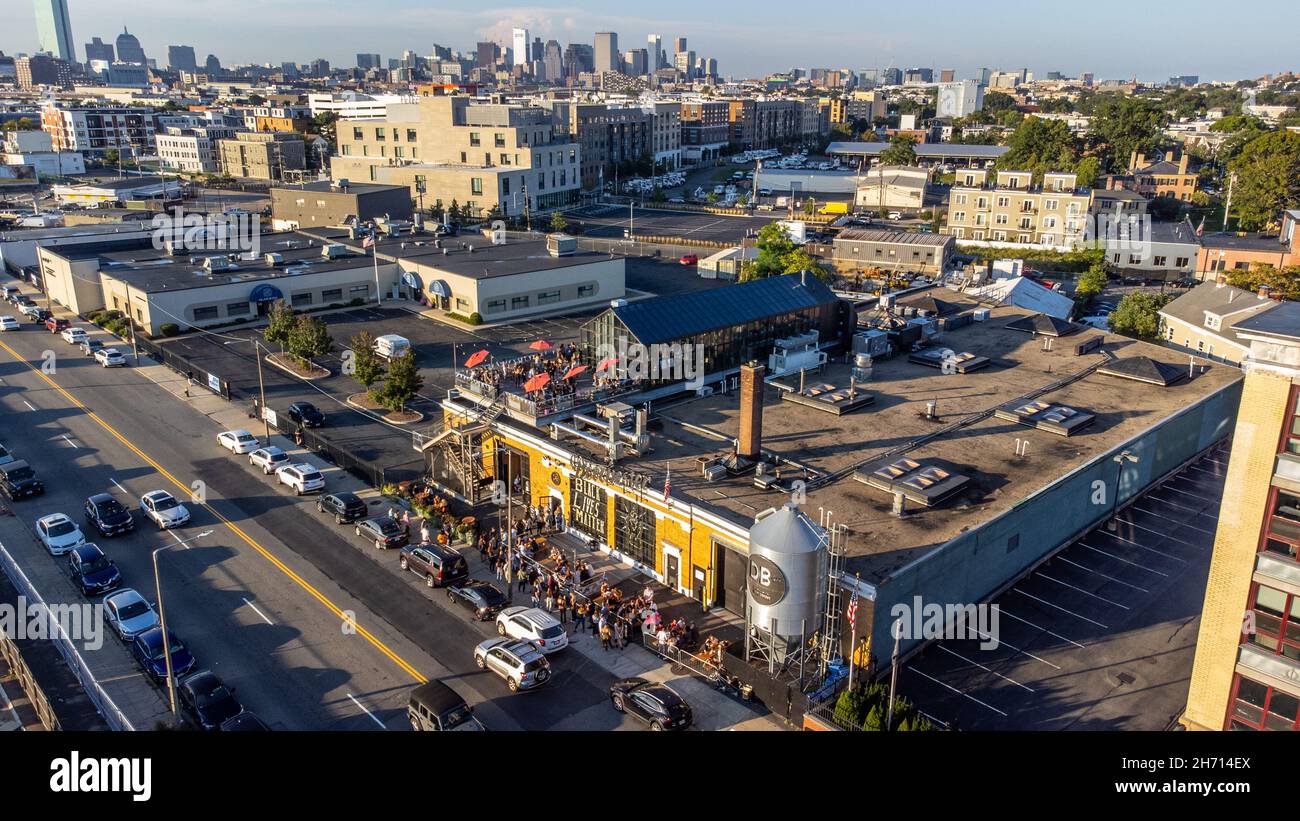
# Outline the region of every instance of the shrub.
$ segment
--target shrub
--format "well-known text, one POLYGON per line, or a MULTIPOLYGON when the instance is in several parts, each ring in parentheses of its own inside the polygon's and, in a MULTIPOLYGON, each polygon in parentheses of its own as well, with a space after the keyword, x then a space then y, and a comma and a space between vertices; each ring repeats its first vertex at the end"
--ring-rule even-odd
POLYGON ((478 312, 474 312, 469 315, 468 320, 469 324, 474 326, 481 325, 483 321, 482 315, 478 312))
POLYGON ((365 300, 361 298, 353 298, 348 304, 353 307, 357 307, 361 306, 365 304, 365 300))
POLYGON ((167 337, 173 337, 179 334, 180 330, 179 326, 174 323, 166 323, 161 325, 159 330, 162 336, 167 337))
POLYGON ((866 706, 862 687, 856 687, 850 690, 843 691, 837 700, 834 712, 834 720, 839 724, 846 727, 855 727, 861 725, 866 710, 866 706))

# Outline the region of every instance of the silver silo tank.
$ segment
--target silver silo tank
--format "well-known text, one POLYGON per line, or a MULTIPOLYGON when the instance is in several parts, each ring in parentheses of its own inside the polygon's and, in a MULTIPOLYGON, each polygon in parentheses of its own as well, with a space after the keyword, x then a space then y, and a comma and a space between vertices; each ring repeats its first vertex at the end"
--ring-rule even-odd
POLYGON ((825 531, 791 502, 760 517, 750 529, 749 574, 747 582, 747 625, 758 630, 765 641, 770 641, 779 658, 799 647, 801 642, 821 628, 822 608, 828 570, 828 546, 825 531), (775 636, 769 639, 775 623, 775 636))

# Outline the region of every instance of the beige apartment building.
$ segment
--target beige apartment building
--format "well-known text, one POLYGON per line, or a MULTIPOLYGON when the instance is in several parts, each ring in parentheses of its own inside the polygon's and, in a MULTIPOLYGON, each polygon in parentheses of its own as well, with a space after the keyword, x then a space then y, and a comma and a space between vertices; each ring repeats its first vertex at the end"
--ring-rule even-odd
POLYGON ((218 140, 218 147, 221 171, 228 176, 281 181, 286 171, 300 171, 305 169, 305 143, 298 135, 279 132, 241 132, 235 134, 233 139, 218 140))
POLYGON ((476 103, 467 97, 430 96, 411 103, 389 105, 384 119, 341 120, 337 123, 338 155, 331 160, 331 173, 334 179, 408 185, 423 209, 455 201, 485 215, 496 205, 508 217, 566 206, 576 200, 581 185, 579 145, 556 135, 550 110, 511 104, 476 103))
POLYGON ((1072 173, 1045 173, 1041 185, 1034 185, 1032 171, 990 171, 982 169, 960 169, 950 193, 947 232, 960 241, 979 242, 999 242, 1071 248, 1084 238, 1092 192, 1078 188, 1076 175, 1072 173))

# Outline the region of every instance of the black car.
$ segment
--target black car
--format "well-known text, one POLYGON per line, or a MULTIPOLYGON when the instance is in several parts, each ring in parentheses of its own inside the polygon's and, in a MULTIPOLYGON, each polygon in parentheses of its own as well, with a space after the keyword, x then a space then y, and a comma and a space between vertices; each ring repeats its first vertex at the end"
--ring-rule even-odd
POLYGON ((222 723, 220 728, 222 732, 270 732, 270 727, 256 715, 246 710, 232 718, 228 719, 222 723))
POLYGON ((286 414, 290 420, 309 428, 319 427, 325 423, 325 415, 310 402, 294 402, 288 408, 286 414))
POLYGON ((318 512, 332 515, 337 524, 351 523, 364 517, 367 510, 367 504, 355 494, 350 492, 342 492, 323 495, 317 499, 316 506, 318 512))
POLYGON ((88 596, 104 594, 119 587, 122 582, 121 574, 112 559, 108 558, 98 546, 92 543, 86 543, 73 548, 68 557, 68 571, 74 583, 84 595, 88 596))
POLYGON ((42 481, 36 478, 35 472, 25 461, 15 460, 0 466, 0 491, 11 501, 31 496, 42 495, 45 491, 45 487, 42 481))
POLYGON ((206 731, 214 731, 222 728, 223 723, 239 715, 244 710, 234 696, 234 690, 226 687, 215 674, 207 670, 202 670, 191 675, 181 681, 177 689, 180 703, 187 714, 200 728, 206 731))
POLYGON ((409 535, 404 527, 394 518, 387 516, 382 516, 362 521, 356 524, 355 533, 371 542, 378 549, 385 549, 393 547, 401 547, 409 543, 409 535))
POLYGON ((28 317, 33 323, 42 324, 54 315, 50 310, 44 308, 40 308, 27 314, 28 317))
POLYGON ((486 581, 471 580, 466 582, 449 584, 447 590, 449 600, 471 610, 478 621, 486 621, 495 617, 508 603, 508 596, 486 581))
POLYGON ((87 521, 106 537, 117 535, 134 529, 134 520, 130 511, 109 494, 101 493, 90 497, 85 504, 84 512, 87 521))
POLYGON ((95 353, 104 348, 103 342, 96 339, 85 339, 80 345, 81 353, 94 357, 95 353))
POLYGON ((611 701, 615 710, 629 714, 648 724, 651 730, 682 730, 688 728, 693 721, 692 709, 681 696, 665 685, 652 683, 642 678, 636 677, 615 681, 610 688, 611 701))

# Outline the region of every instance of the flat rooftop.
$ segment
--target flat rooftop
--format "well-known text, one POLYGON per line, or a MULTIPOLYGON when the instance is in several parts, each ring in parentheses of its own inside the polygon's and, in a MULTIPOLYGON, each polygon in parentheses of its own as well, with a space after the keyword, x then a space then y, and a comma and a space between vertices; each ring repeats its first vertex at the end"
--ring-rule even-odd
POLYGON ((296 191, 303 191, 355 195, 363 195, 372 193, 402 190, 409 190, 409 186, 349 181, 346 189, 339 188, 336 183, 326 180, 322 180, 295 186, 275 186, 270 189, 271 194, 277 192, 288 195, 296 191))
MULTIPOLYGON (((808 492, 804 510, 826 508, 847 528, 848 571, 877 584, 899 567, 969 529, 978 528, 1034 492, 1136 436, 1154 424, 1242 378, 1238 369, 1209 363, 1206 371, 1167 388, 1091 373, 1036 398, 1096 415, 1095 422, 1069 438, 995 418, 993 410, 1116 357, 1144 356, 1186 368, 1184 355, 1160 347, 1090 329, 1055 341, 1051 351, 1044 351, 1042 339, 1003 326, 1030 313, 1011 306, 996 306, 988 320, 945 332, 940 347, 990 358, 989 366, 968 374, 948 373, 908 361, 906 353, 875 362, 871 380, 856 387, 873 393, 873 404, 844 415, 813 413, 799 404, 784 401, 770 379, 764 397, 763 450, 791 462, 781 467, 781 479, 834 477, 808 492), (906 519, 891 514, 892 497, 853 479, 855 469, 905 457, 971 478, 961 493, 931 509, 910 508, 906 519), (1103 348, 1082 356, 1073 356, 1073 342, 1102 335, 1103 348), (918 442, 963 419, 986 412, 988 416, 924 442, 918 442), (1030 439, 1028 458, 1015 458, 1016 439, 1030 439), (937 420, 925 419, 924 410, 928 401, 937 401, 937 420)), ((711 483, 704 478, 697 457, 728 457, 740 426, 737 394, 697 398, 668 408, 651 423, 652 451, 645 456, 624 458, 619 466, 647 474, 654 489, 671 466, 672 491, 746 528, 757 513, 788 500, 788 493, 754 487, 753 470, 711 483)), ((826 383, 845 390, 851 385, 848 365, 832 364, 821 374, 807 374, 807 384, 826 383)), ((970 309, 975 302, 951 290, 934 288, 934 297, 970 309)), ((565 437, 566 446, 595 456, 586 442, 565 437)), ((798 375, 775 380, 798 389, 798 375)))
POLYGON ((834 239, 835 242, 871 242, 931 246, 939 247, 956 240, 951 235, 928 232, 917 232, 883 229, 848 229, 840 232, 834 239))
POLYGON ((1204 235, 1200 240, 1202 245, 1207 248, 1217 248, 1284 253, 1289 247, 1276 236, 1257 234, 1249 234, 1242 236, 1234 234, 1214 233, 1204 235))

